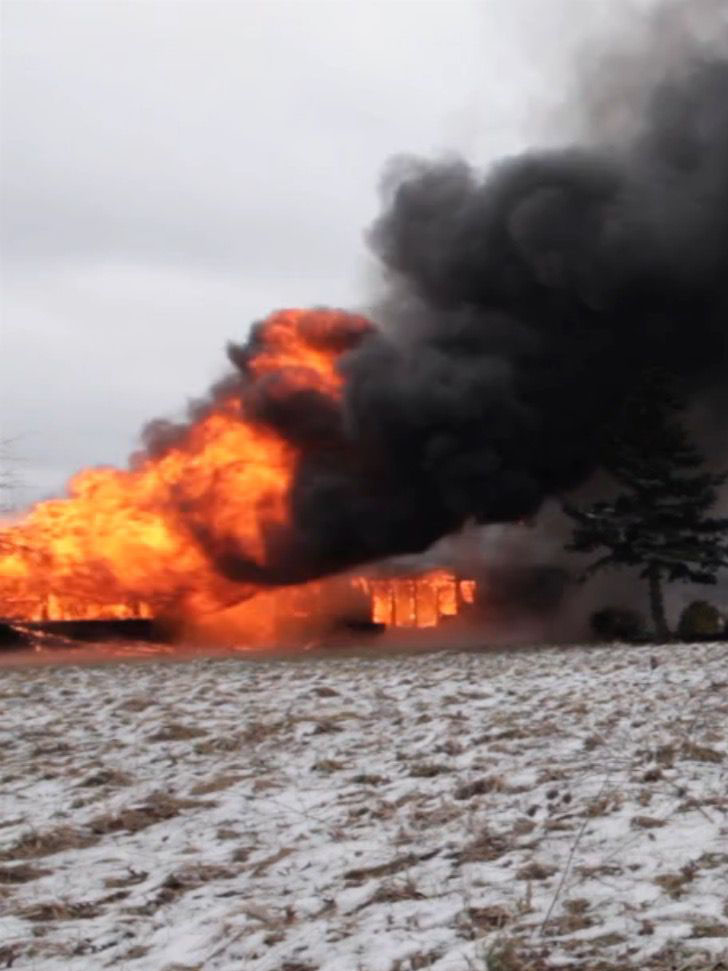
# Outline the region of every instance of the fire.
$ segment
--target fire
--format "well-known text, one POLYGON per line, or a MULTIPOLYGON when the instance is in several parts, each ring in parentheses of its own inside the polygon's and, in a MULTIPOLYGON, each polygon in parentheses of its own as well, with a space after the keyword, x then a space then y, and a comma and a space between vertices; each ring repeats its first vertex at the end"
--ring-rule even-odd
POLYGON ((465 608, 475 602, 476 584, 475 580, 459 580, 451 570, 437 569, 416 576, 398 577, 342 576, 276 590, 264 590, 242 603, 204 619, 193 633, 211 640, 273 645, 293 641, 307 641, 331 634, 336 638, 348 626, 359 630, 371 623, 372 629, 435 628, 444 620, 455 617, 465 608))
POLYGON ((300 455, 297 449, 252 415, 256 382, 277 379, 282 391, 308 389, 332 396, 339 393, 340 383, 337 358, 371 328, 364 318, 329 310, 285 310, 272 315, 255 329, 255 350, 237 387, 221 395, 199 419, 188 425, 159 455, 148 455, 129 469, 95 468, 82 471, 70 481, 67 497, 36 504, 22 521, 0 532, 0 616, 24 619, 57 619, 144 616, 172 610, 187 617, 215 610, 253 594, 256 589, 228 581, 214 568, 199 539, 202 532, 233 548, 253 564, 265 565, 267 536, 288 522, 290 489, 300 455), (345 333, 337 346, 337 328, 345 333))
POLYGON ((241 583, 226 577, 213 561, 209 549, 231 550, 254 570, 266 566, 272 536, 282 534, 290 524, 291 491, 301 454, 300 447, 287 440, 258 414, 261 400, 285 403, 302 391, 335 401, 341 396, 342 378, 337 365, 342 354, 356 346, 373 327, 365 318, 333 310, 282 310, 255 326, 247 346, 230 350, 238 372, 220 384, 215 399, 186 426, 157 425, 162 441, 126 469, 92 468, 81 471, 69 483, 67 497, 36 504, 20 522, 0 531, 0 617, 22 620, 64 620, 167 616, 187 629, 199 629, 201 618, 213 616, 257 643, 266 643, 281 635, 280 617, 290 618, 293 627, 303 619, 351 612, 388 626, 433 626, 473 599, 474 587, 443 570, 410 579, 355 579, 315 582, 292 588, 263 589, 254 582, 241 583))
MULTIPOLYGON (((268 318, 263 328, 264 342, 262 349, 249 361, 249 371, 258 378, 273 374, 277 375, 284 374, 289 382, 297 380, 302 386, 335 396, 339 393, 342 386, 342 378, 336 367, 336 359, 327 347, 322 346, 323 339, 329 345, 341 316, 337 313, 323 310, 303 312, 298 310, 282 310, 268 318), (307 320, 306 340, 301 339, 301 319, 307 320)), ((362 333, 369 329, 364 319, 348 315, 350 320, 359 321, 362 333)))
POLYGON ((264 560, 264 529, 285 520, 287 488, 297 459, 291 448, 268 432, 239 421, 230 402, 226 402, 190 429, 182 442, 158 459, 147 459, 135 470, 93 469, 79 473, 69 484, 69 498, 38 503, 23 522, 3 534, 3 547, 8 551, 0 561, 2 615, 32 619, 144 615, 187 600, 189 610, 213 609, 237 593, 214 571, 187 525, 197 519, 219 535, 230 535, 255 563, 264 560), (183 527, 177 514, 181 503, 187 508, 187 524, 183 527))
MULTIPOLYGON (((428 627, 437 626, 443 617, 457 616, 462 601, 470 602, 463 596, 455 576, 448 570, 434 570, 420 576, 412 578, 388 578, 368 581, 372 599, 372 620, 387 626, 404 627, 428 627)), ((461 581, 461 583, 474 583, 474 581, 461 581)))

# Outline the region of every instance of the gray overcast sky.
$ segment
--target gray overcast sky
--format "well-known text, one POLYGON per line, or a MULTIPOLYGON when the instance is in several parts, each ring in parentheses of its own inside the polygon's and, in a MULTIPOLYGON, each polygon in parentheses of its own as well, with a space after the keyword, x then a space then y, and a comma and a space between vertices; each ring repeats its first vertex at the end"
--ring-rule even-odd
POLYGON ((371 291, 373 273, 361 234, 377 212, 377 183, 383 164, 391 154, 461 152, 482 163, 544 137, 542 122, 561 102, 574 52, 583 37, 606 30, 617 0, 385 0, 218 2, 214 0, 88 0, 84 2, 5 0, 3 7, 3 316, 0 337, 0 435, 18 437, 13 447, 25 485, 16 497, 22 501, 60 491, 69 474, 84 464, 124 463, 145 420, 161 414, 173 415, 223 371, 225 340, 242 338, 250 322, 281 306, 322 304, 362 307, 371 291))

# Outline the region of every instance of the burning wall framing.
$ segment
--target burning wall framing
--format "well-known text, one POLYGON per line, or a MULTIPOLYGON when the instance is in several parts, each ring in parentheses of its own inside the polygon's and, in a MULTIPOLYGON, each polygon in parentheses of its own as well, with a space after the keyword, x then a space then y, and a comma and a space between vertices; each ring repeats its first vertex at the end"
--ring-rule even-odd
POLYGON ((478 585, 475 580, 461 578, 450 569, 440 568, 407 575, 342 575, 277 590, 265 590, 245 602, 213 616, 197 619, 197 633, 219 640, 241 639, 260 644, 294 642, 322 636, 362 635, 378 633, 385 630, 435 628, 456 618, 465 616, 476 607, 478 585))
POLYGON ((433 628, 462 614, 475 604, 478 586, 475 580, 461 578, 449 569, 439 568, 415 574, 390 576, 356 575, 337 576, 301 585, 261 590, 241 602, 206 615, 178 618, 162 609, 157 617, 150 605, 139 601, 122 604, 67 600, 52 594, 40 601, 13 603, 5 601, 3 607, 5 621, 29 622, 44 630, 67 629, 75 636, 85 628, 102 637, 105 623, 113 636, 119 636, 119 622, 157 622, 155 629, 211 639, 228 641, 241 640, 256 646, 264 646, 348 629, 352 632, 371 633, 386 629, 409 628, 420 629, 433 628))

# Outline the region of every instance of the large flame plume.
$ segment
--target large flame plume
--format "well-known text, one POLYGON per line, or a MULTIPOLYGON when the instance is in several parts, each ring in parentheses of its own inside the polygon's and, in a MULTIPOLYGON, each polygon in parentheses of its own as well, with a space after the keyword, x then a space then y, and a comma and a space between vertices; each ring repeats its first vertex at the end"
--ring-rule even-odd
POLYGON ((287 527, 291 484, 301 451, 255 416, 258 396, 267 384, 268 395, 281 401, 307 393, 333 400, 340 395, 341 377, 336 367, 338 357, 367 333, 371 326, 364 318, 328 310, 300 311, 287 310, 275 313, 255 329, 255 347, 236 383, 224 382, 196 420, 182 427, 165 426, 165 445, 136 460, 131 469, 98 468, 83 470, 69 482, 68 497, 35 504, 24 520, 0 533, 0 616, 39 619, 145 616, 172 611, 183 616, 211 613, 254 594, 256 587, 227 580, 213 564, 200 537, 234 547, 238 556, 265 569, 267 537, 287 527))
MULTIPOLYGON (((339 615, 387 627, 429 627, 457 614, 461 604, 473 602, 473 587, 444 569, 399 579, 354 576, 282 587, 228 576, 220 563, 227 556, 265 578, 281 541, 292 531, 291 495, 303 448, 275 426, 289 409, 340 416, 343 380, 338 364, 343 354, 357 346, 374 328, 365 318, 338 310, 280 310, 255 327, 246 346, 229 349, 237 370, 217 386, 184 426, 155 421, 145 432, 147 451, 133 460, 131 469, 98 468, 82 471, 70 481, 68 497, 38 503, 21 522, 0 533, 0 617, 30 621, 167 617, 178 630, 221 639, 239 636, 254 644, 275 643, 327 628, 339 615)), ((341 425, 325 428, 314 425, 316 442, 308 438, 307 448, 342 446, 341 425)))

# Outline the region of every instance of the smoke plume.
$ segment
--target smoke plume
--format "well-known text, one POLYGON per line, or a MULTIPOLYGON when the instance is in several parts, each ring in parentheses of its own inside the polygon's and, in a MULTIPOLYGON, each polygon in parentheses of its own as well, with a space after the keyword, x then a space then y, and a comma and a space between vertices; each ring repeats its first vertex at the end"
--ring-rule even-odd
MULTIPOLYGON (((417 552, 467 523, 510 522, 535 515, 546 499, 579 485, 599 467, 601 431, 646 367, 663 366, 681 376, 696 395, 723 383, 728 361, 728 61, 714 45, 681 44, 680 57, 665 65, 663 42, 657 59, 644 64, 648 90, 635 99, 640 115, 608 127, 609 144, 590 136, 582 146, 531 152, 502 161, 483 174, 463 160, 398 162, 387 171, 383 211, 369 233, 370 246, 380 260, 388 288, 380 327, 369 327, 347 313, 333 314, 327 331, 307 338, 345 351, 339 365, 345 382, 340 399, 252 373, 250 363, 265 351, 256 328, 247 344, 229 349, 236 372, 223 383, 225 395, 237 388, 246 411, 303 449, 293 486, 291 525, 266 535, 266 566, 251 563, 230 544, 197 533, 221 572, 232 580, 289 583, 392 555, 417 552)), ((163 449, 175 432, 157 425, 147 432, 149 448, 163 449)), ((588 100, 602 111, 614 102, 591 93, 588 100)))

